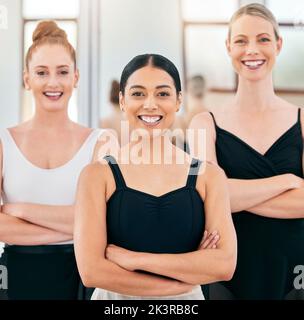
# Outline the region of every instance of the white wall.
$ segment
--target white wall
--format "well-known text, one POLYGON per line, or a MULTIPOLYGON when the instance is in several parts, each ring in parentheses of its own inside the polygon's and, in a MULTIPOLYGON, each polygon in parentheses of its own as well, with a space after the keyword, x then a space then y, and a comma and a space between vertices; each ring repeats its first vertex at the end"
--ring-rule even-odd
POLYGON ((101 86, 100 95, 101 107, 100 114, 103 118, 108 112, 108 105, 109 87, 110 83, 113 78, 119 78, 123 68, 131 58, 139 54, 148 53, 157 53, 165 56, 175 63, 182 77, 182 28, 179 7, 179 1, 175 0, 102 0, 100 20, 101 28, 101 86))
POLYGON ((21 0, 0 0, 0 6, 6 6, 8 13, 8 28, 6 29, 0 28, 0 106, 0 129, 6 127, 14 125, 19 122, 20 103, 22 79, 22 55, 21 36, 22 32, 21 30, 22 26, 21 13, 21 0))

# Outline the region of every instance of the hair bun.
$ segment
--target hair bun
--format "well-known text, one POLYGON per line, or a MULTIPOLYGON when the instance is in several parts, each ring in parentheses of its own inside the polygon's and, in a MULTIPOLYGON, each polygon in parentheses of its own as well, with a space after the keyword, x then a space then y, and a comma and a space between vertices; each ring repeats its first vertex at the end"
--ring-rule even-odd
POLYGON ((57 24, 53 21, 41 21, 37 26, 33 34, 32 38, 33 42, 36 42, 40 40, 45 37, 60 38, 67 40, 67 35, 65 31, 59 28, 57 24))

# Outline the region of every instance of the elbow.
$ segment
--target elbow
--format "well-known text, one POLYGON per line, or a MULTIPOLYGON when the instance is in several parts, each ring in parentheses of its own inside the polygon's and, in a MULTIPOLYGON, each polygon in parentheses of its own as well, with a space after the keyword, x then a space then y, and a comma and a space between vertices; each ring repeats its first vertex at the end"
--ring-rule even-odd
POLYGON ((221 281, 230 281, 233 277, 235 269, 236 268, 233 268, 229 267, 231 268, 226 268, 226 270, 222 273, 221 277, 221 281))
POLYGON ((230 281, 233 277, 236 268, 237 256, 236 258, 236 253, 232 253, 227 257, 226 257, 221 268, 219 276, 221 281, 230 281))
POLYGON ((107 282, 106 271, 103 271, 100 267, 102 263, 103 262, 89 262, 87 261, 82 264, 80 263, 78 267, 80 277, 84 286, 90 288, 95 288, 97 287, 102 288, 106 286, 107 286, 107 282), (96 266, 99 266, 97 271, 96 266))
POLYGON ((79 263, 78 268, 80 277, 82 282, 84 286, 89 288, 94 287, 94 270, 89 263, 85 263, 83 264, 79 263))
POLYGON ((94 284, 93 278, 92 280, 92 275, 90 273, 86 272, 80 272, 80 276, 83 284, 85 287, 90 288, 94 287, 93 282, 94 284))

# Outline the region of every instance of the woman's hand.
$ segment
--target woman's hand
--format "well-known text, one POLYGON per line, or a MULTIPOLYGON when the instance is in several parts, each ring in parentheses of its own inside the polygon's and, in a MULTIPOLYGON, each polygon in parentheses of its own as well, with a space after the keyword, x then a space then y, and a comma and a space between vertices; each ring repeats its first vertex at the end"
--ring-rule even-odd
POLYGON ((138 261, 145 253, 131 251, 115 245, 111 244, 107 246, 105 254, 107 259, 115 263, 121 267, 129 271, 133 271, 136 269, 136 265, 135 261, 138 261))
POLYGON ((303 188, 304 186, 304 179, 293 174, 287 173, 282 175, 285 179, 285 183, 290 186, 290 189, 294 189, 303 188))
POLYGON ((199 249, 199 250, 204 249, 215 249, 217 248, 217 244, 220 238, 220 237, 217 231, 216 230, 210 233, 206 230, 204 232, 203 238, 200 244, 199 249))

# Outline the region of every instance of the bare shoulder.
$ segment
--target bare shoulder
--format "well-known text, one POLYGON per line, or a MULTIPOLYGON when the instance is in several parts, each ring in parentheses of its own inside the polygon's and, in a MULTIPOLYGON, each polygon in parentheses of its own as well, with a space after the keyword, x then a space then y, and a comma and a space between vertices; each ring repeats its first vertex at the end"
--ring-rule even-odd
POLYGON ((196 187, 199 192, 202 196, 206 194, 206 188, 210 185, 223 185, 226 181, 226 176, 224 171, 217 163, 209 161, 203 161, 201 164, 200 169, 198 174, 196 187))
POLYGON ((110 167, 108 163, 105 159, 99 161, 95 161, 92 163, 87 165, 82 171, 79 180, 83 187, 91 190, 95 190, 96 192, 100 192, 101 190, 105 190, 106 201, 108 200, 115 190, 116 186, 114 178, 110 167))
POLYGON ((109 166, 106 160, 103 159, 99 161, 95 161, 87 165, 82 169, 81 174, 81 179, 88 181, 102 180, 106 177, 108 172, 109 172, 109 166))
POLYGON ((205 128, 210 127, 208 128, 214 127, 214 125, 211 113, 209 111, 205 111, 195 115, 192 119, 190 123, 190 127, 193 128, 205 128))

